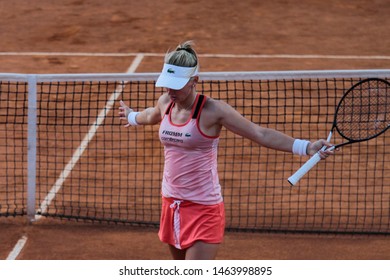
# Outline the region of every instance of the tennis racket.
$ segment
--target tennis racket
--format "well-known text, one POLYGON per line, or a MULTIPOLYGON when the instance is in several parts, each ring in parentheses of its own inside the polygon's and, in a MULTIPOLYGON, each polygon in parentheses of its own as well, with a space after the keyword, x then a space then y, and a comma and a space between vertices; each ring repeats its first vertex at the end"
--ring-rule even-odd
MULTIPOLYGON (((327 140, 329 142, 335 130, 347 141, 334 146, 328 149, 335 149, 346 145, 369 140, 374 138, 385 132, 390 126, 390 83, 385 80, 376 78, 370 78, 361 81, 353 85, 343 96, 339 102, 334 115, 334 120, 329 134, 327 140)), ((288 182, 293 186, 312 168, 321 160, 318 152, 303 165, 293 175, 288 178, 288 182)), ((322 150, 326 149, 325 145, 322 150)))

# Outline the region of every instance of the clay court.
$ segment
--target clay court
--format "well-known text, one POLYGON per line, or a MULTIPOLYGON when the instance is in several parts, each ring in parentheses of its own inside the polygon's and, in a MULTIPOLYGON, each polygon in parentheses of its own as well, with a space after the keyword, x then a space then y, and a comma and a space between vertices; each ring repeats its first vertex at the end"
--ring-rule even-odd
MULTIPOLYGON (((218 1, 134 1, 114 0, 109 3, 102 0, 88 1, 78 0, 62 1, 61 5, 46 0, 33 3, 25 0, 3 1, 0 5, 0 26, 2 37, 0 45, 0 73, 54 74, 69 73, 126 73, 139 54, 144 54, 135 72, 160 72, 165 51, 186 40, 194 40, 201 58, 201 72, 228 71, 258 71, 390 69, 390 37, 388 33, 390 6, 385 0, 373 1, 281 1, 218 1)), ((0 259, 6 259, 18 241, 25 236, 27 240, 23 248, 16 258, 22 260, 101 260, 170 259, 167 247, 158 240, 157 229, 124 225, 90 223, 44 218, 32 224, 28 224, 25 217, 0 217, 0 259)), ((286 260, 290 259, 307 260, 314 259, 337 260, 341 259, 390 260, 390 235, 350 234, 322 234, 239 232, 227 232, 217 257, 222 260, 249 259, 286 260)))

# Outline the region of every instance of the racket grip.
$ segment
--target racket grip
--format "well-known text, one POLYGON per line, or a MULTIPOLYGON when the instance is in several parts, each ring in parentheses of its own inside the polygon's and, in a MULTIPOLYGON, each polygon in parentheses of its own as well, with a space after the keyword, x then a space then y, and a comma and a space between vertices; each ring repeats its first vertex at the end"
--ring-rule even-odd
POLYGON ((293 186, 311 169, 321 160, 321 158, 318 152, 317 152, 304 164, 291 176, 288 178, 288 182, 293 186))

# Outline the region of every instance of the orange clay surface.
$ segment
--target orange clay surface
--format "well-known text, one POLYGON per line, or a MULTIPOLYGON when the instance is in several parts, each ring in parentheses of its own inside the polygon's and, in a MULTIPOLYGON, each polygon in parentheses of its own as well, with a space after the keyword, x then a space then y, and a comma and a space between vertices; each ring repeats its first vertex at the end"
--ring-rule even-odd
MULTIPOLYGON (((328 69, 390 69, 390 38, 388 30, 390 23, 390 6, 386 0, 370 1, 304 0, 296 1, 274 0, 270 1, 196 0, 137 1, 131 0, 87 0, 41 1, 15 0, 0 2, 0 29, 1 33, 0 52, 44 52, 39 55, 0 55, 0 73, 126 73, 135 56, 118 57, 112 55, 94 57, 89 55, 77 56, 70 53, 153 53, 162 54, 180 42, 190 39, 194 40, 199 54, 232 54, 232 57, 201 56, 201 71, 323 70, 328 69), (297 57, 285 58, 272 56, 281 54, 308 55, 334 55, 339 57, 297 57), (238 58, 233 55, 267 55, 266 57, 238 58), (69 55, 49 55, 50 52, 69 53, 69 55), (353 58, 349 56, 362 56, 371 58, 353 58), (388 56, 381 59, 376 56, 388 56)), ((98 225, 43 219, 32 225, 27 225, 24 218, 0 218, 0 259, 5 259, 19 238, 26 234, 28 240, 18 259, 32 260, 37 259, 170 259, 167 247, 158 240, 156 229, 138 228, 120 225, 98 225)), ((390 259, 390 236, 350 235, 337 236, 331 235, 243 233, 232 233, 228 232, 218 254, 217 259, 390 259)), ((162 56, 146 56, 135 72, 159 72, 162 65, 162 56)))

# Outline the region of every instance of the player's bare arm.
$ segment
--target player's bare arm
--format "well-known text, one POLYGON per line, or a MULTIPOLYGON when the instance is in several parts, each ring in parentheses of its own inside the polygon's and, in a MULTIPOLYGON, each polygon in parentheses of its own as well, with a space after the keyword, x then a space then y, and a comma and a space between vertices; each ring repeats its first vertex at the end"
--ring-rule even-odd
POLYGON ((290 152, 294 141, 294 138, 274 130, 262 127, 253 123, 244 117, 232 107, 224 101, 216 100, 210 98, 206 104, 201 121, 201 126, 205 133, 209 135, 213 132, 218 131, 223 126, 230 131, 253 141, 259 144, 259 145, 274 149, 290 152))
MULTIPOLYGON (((137 112, 137 114, 134 118, 135 122, 140 125, 151 125, 156 124, 160 122, 162 118, 162 113, 166 107, 169 101, 169 96, 168 98, 166 94, 161 96, 154 107, 147 108, 140 112, 137 112)), ((129 114, 133 112, 134 114, 134 110, 130 108, 122 101, 120 101, 119 114, 121 120, 128 122, 129 114)), ((124 126, 126 127, 131 125, 128 123, 124 126)))
MULTIPOLYGON (((253 141, 264 147, 287 152, 291 152, 295 139, 292 137, 273 129, 263 127, 252 122, 244 117, 232 107, 224 101, 216 100, 210 98, 207 103, 206 103, 201 122, 201 126, 204 132, 208 135, 212 135, 216 132, 219 132, 222 126, 226 127, 226 129, 253 141)), ((317 151, 324 145, 331 145, 323 140, 318 140, 318 141, 311 143, 308 147, 307 151, 309 155, 313 154, 317 151)), ((324 154, 323 157, 328 156, 324 154)))

